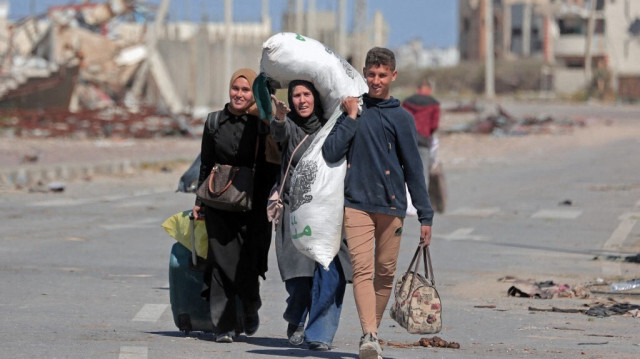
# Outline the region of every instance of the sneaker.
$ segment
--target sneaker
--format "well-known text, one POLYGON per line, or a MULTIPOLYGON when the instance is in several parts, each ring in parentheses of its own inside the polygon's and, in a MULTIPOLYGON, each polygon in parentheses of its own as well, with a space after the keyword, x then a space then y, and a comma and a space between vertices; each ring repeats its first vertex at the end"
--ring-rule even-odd
POLYGON ((310 350, 315 351, 326 351, 330 350, 330 346, 325 343, 319 342, 310 342, 308 345, 310 350))
POLYGON ((381 354, 382 350, 379 343, 378 339, 375 335, 371 333, 367 333, 361 337, 359 348, 359 359, 377 359, 381 358, 381 354))
POLYGON ((218 343, 233 343, 233 340, 234 332, 232 331, 228 332, 222 333, 216 335, 215 340, 218 343))
POLYGON ((304 326, 299 326, 295 324, 288 324, 287 331, 287 336, 291 345, 297 346, 301 345, 304 341, 305 336, 304 335, 304 326))

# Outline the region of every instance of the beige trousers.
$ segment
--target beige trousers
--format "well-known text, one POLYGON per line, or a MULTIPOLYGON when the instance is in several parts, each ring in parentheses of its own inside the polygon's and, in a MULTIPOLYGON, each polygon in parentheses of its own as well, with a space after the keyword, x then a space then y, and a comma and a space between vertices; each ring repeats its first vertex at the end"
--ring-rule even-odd
POLYGON ((344 220, 344 228, 353 270, 353 290, 357 309, 364 334, 371 333, 376 334, 391 293, 394 279, 401 239, 403 219, 395 216, 365 212, 351 208, 345 207, 344 220))

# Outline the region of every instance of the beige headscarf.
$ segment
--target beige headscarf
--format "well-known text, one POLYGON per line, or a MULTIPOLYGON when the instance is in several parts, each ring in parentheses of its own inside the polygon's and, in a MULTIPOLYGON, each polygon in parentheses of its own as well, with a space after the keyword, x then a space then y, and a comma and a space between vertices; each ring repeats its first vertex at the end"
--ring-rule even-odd
MULTIPOLYGON (((253 84, 257 76, 256 72, 254 70, 247 68, 242 68, 234 72, 232 76, 229 84, 229 88, 232 87, 235 80, 240 77, 244 77, 248 81, 251 88, 253 87, 253 84)), ((259 117, 259 110, 255 102, 255 98, 253 98, 251 104, 248 108, 246 112, 249 114, 259 117)))
MULTIPOLYGON (((282 154, 276 142, 272 138, 270 134, 266 134, 265 153, 266 161, 270 163, 277 164, 281 163, 282 154)), ((252 89, 253 88, 253 84, 257 76, 256 72, 248 68, 243 68, 238 70, 232 75, 229 86, 230 89, 235 80, 240 77, 243 77, 247 79, 252 89)), ((255 102, 255 96, 252 103, 248 108, 246 112, 249 114, 259 118, 260 117, 259 110, 255 102)), ((270 123, 268 119, 264 121, 267 125, 270 123)))

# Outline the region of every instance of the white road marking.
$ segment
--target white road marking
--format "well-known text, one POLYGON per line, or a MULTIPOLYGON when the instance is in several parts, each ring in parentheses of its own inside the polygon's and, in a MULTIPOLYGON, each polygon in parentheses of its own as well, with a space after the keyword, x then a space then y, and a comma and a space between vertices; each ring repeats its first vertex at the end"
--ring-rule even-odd
POLYGON ((458 215, 476 217, 487 217, 499 213, 500 209, 496 207, 484 207, 478 208, 462 207, 464 208, 459 208, 455 210, 448 213, 450 215, 458 215))
POLYGON ((95 202, 97 202, 93 199, 69 199, 66 198, 62 199, 57 199, 37 202, 29 204, 29 206, 42 207, 58 207, 77 206, 95 202))
POLYGON ((541 210, 533 214, 531 218, 555 219, 576 219, 581 215, 583 211, 579 210, 568 210, 550 209, 545 210, 541 210))
POLYGON ((618 219, 622 221, 631 219, 634 220, 640 220, 640 212, 628 212, 619 216, 618 219))
POLYGON ((446 240, 486 240, 489 238, 485 236, 471 235, 472 231, 473 233, 474 228, 460 228, 449 234, 443 235, 437 235, 434 237, 442 238, 446 240))
MULTIPOLYGON (((604 244, 603 249, 607 251, 616 251, 621 249, 624 242, 631 232, 636 223, 637 223, 638 213, 625 213, 618 218, 622 221, 604 244)), ((622 267, 620 262, 604 261, 602 263, 602 272, 604 277, 618 276, 622 275, 622 267)))
POLYGON ((633 228, 637 221, 638 220, 632 219, 623 219, 614 231, 610 237, 603 246, 603 249, 608 250, 617 250, 621 249, 623 243, 626 239, 633 228))
POLYGON ((145 304, 139 312, 135 316, 132 320, 134 321, 151 322, 156 322, 162 315, 168 307, 168 304, 145 304))
POLYGON ((148 347, 125 346, 120 347, 119 359, 148 359, 148 347))
POLYGON ((65 198, 30 203, 29 206, 40 207, 58 207, 77 206, 87 204, 106 202, 112 202, 150 195, 152 194, 165 193, 170 193, 165 189, 153 189, 151 190, 137 191, 130 194, 108 195, 96 198, 83 198, 79 199, 65 198))

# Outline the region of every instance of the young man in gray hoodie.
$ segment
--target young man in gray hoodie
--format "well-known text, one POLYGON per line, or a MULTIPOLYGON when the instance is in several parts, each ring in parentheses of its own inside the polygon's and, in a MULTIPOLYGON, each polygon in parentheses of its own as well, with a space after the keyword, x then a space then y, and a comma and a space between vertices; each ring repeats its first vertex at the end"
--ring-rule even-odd
POLYGON ((408 188, 421 224, 420 240, 419 244, 425 246, 430 244, 433 215, 425 180, 421 158, 418 149, 416 128, 413 117, 401 106, 400 101, 390 96, 390 83, 396 80, 395 57, 393 52, 385 48, 375 47, 368 51, 363 71, 369 90, 363 97, 362 111, 359 115, 359 98, 349 97, 342 101, 343 114, 338 120, 323 145, 323 156, 327 162, 338 162, 343 156, 347 156, 347 170, 345 179, 344 228, 353 268, 353 290, 363 332, 360 342, 359 355, 361 359, 375 359, 381 357, 381 350, 376 334, 392 290, 407 204, 405 184, 408 188))

